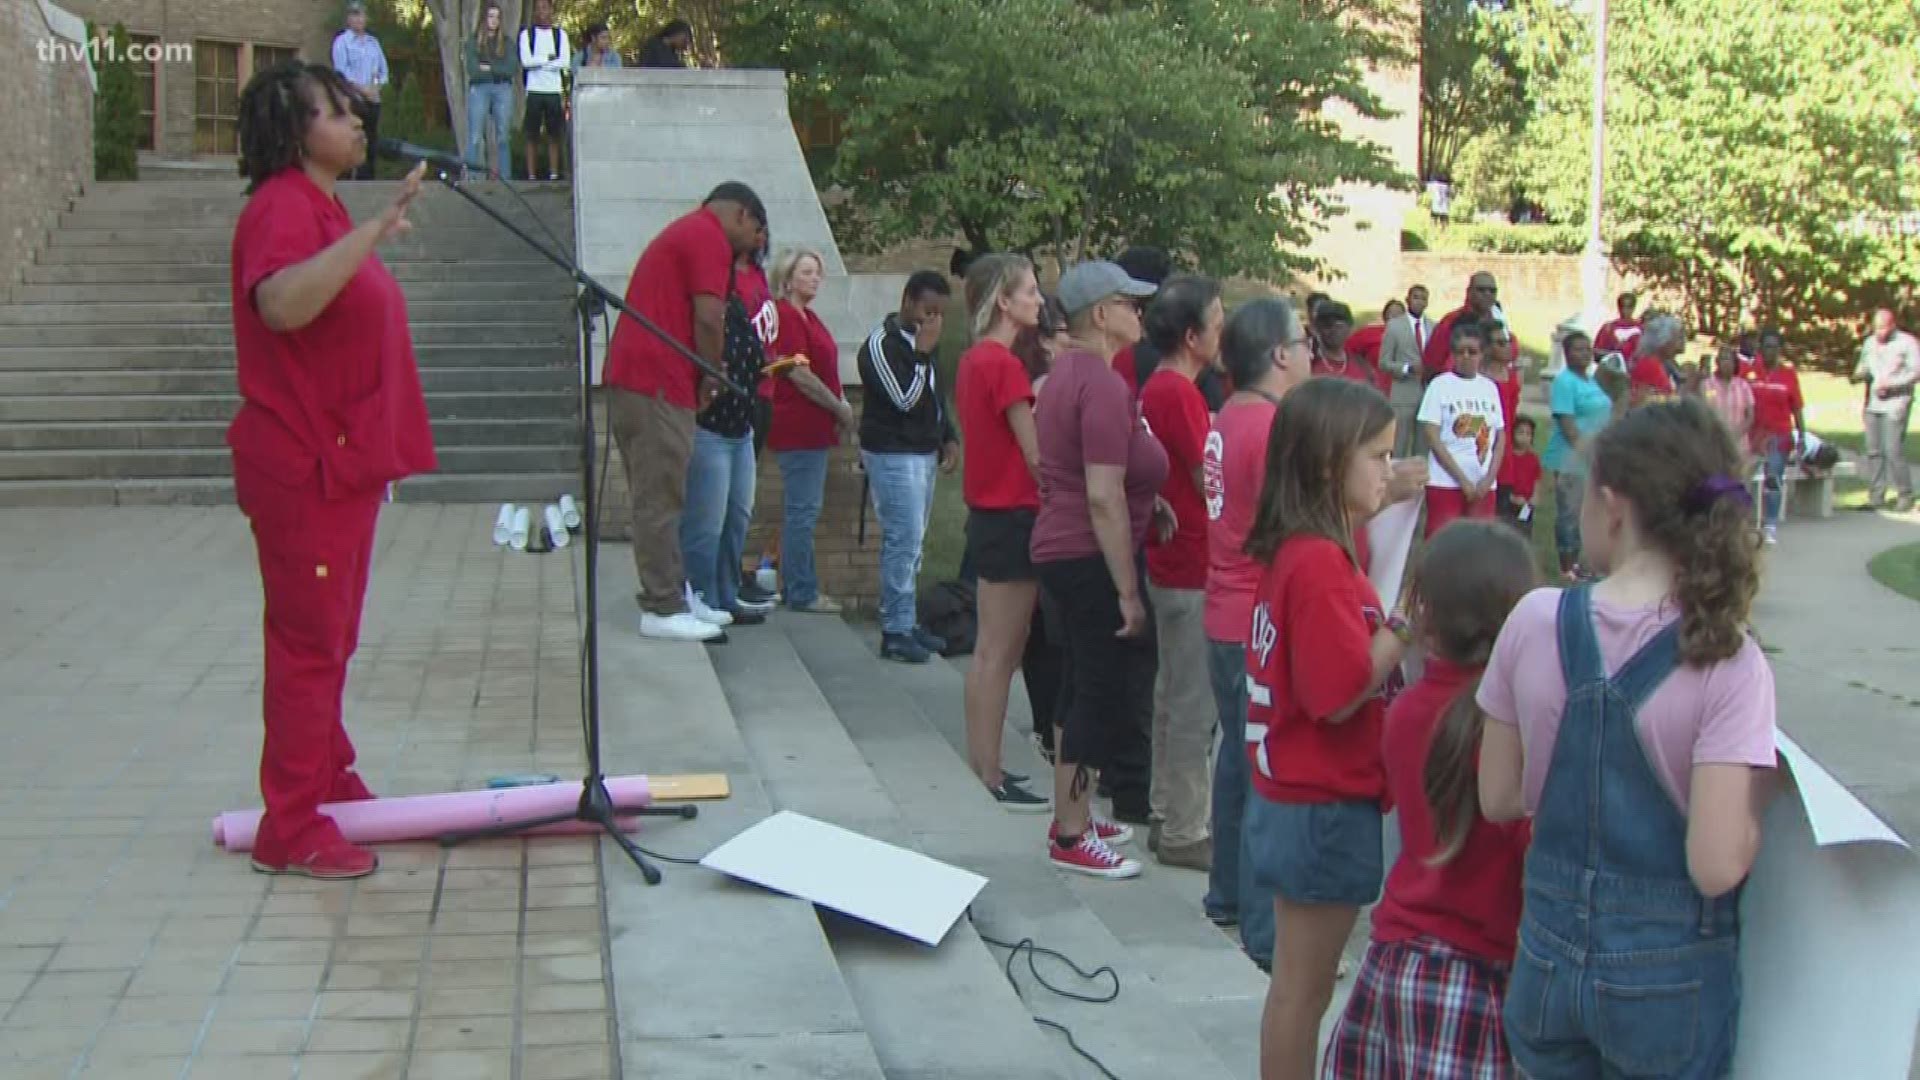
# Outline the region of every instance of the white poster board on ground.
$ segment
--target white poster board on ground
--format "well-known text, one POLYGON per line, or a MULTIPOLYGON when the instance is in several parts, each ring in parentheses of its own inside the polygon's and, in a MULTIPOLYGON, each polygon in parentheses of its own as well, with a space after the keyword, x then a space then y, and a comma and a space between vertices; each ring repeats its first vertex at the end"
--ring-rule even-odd
POLYGON ((985 877, 911 851, 790 811, 780 811, 727 841, 700 860, 703 866, 835 910, 930 945, 937 945, 988 881, 985 877))
POLYGON ((1743 1002, 1734 1075, 1745 1080, 1802 1080, 1813 1077, 1899 1080, 1908 1076, 1920 1006, 1920 864, 1907 844, 1783 732, 1778 744, 1794 781, 1772 803, 1764 823, 1762 847, 1742 899, 1743 1002))

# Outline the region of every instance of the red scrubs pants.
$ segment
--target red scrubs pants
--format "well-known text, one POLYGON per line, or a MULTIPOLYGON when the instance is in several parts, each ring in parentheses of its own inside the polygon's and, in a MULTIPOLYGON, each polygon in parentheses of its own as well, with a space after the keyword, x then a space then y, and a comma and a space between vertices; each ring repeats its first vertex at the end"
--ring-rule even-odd
POLYGON ((356 754, 342 723, 342 700, 348 664, 356 648, 382 490, 331 500, 322 497, 318 473, 291 487, 256 465, 235 461, 235 493, 255 535, 264 593, 264 738, 260 778, 265 811, 254 849, 257 860, 274 865, 304 860, 318 850, 343 841, 335 823, 318 810, 324 802, 369 798, 370 793, 352 769, 356 754))
POLYGON ((1496 493, 1492 491, 1470 505, 1460 489, 1429 485, 1426 489, 1426 519, 1423 537, 1430 538, 1456 518, 1494 518, 1496 510, 1496 493))

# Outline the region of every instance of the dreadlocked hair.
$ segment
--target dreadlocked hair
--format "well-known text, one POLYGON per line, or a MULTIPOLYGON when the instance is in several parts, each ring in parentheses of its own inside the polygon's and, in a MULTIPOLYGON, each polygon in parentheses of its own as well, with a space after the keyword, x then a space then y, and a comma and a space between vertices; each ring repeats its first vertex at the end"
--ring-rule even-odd
POLYGON ((1505 522, 1459 519, 1443 528, 1424 546, 1411 588, 1413 618, 1421 639, 1434 656, 1476 674, 1447 704, 1432 734, 1421 777, 1434 832, 1434 852, 1427 861, 1430 866, 1443 866, 1459 855, 1481 814, 1478 796, 1477 763, 1485 717, 1476 703, 1480 677, 1511 609, 1536 585, 1533 557, 1525 537, 1505 522))
POLYGON ((358 98, 353 88, 338 72, 327 66, 292 60, 264 69, 253 76, 240 96, 238 108, 239 175, 247 178, 249 196, 270 177, 300 162, 305 135, 323 100, 342 111, 353 109, 358 98))

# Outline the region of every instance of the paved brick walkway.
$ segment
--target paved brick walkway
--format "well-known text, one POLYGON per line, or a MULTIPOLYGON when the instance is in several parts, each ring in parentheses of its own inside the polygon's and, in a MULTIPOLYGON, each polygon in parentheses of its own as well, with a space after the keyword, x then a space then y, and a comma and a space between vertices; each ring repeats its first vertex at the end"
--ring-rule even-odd
MULTIPOLYGON (((0 577, 6 584, 0 628, 0 1074, 16 1080, 45 1077, 554 1078, 610 1076, 612 1029, 596 845, 577 839, 491 842, 444 852, 432 844, 382 847, 383 869, 362 883, 328 884, 259 875, 210 843, 209 819, 220 810, 257 804, 259 603, 250 537, 234 509, 0 511, 0 577)), ((348 720, 367 780, 380 792, 413 793, 479 786, 492 774, 536 770, 577 777, 581 763, 572 573, 565 557, 499 553, 490 545, 487 508, 402 506, 387 509, 360 654, 349 682, 348 720)))

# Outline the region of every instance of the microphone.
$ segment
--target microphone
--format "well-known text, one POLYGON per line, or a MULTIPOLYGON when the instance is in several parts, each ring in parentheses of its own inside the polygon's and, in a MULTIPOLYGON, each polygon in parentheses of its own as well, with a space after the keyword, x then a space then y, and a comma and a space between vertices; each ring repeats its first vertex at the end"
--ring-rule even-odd
POLYGON ((377 152, 387 156, 426 162, 457 177, 464 174, 467 164, 457 156, 434 149, 418 146, 399 139, 381 138, 374 144, 377 152))

